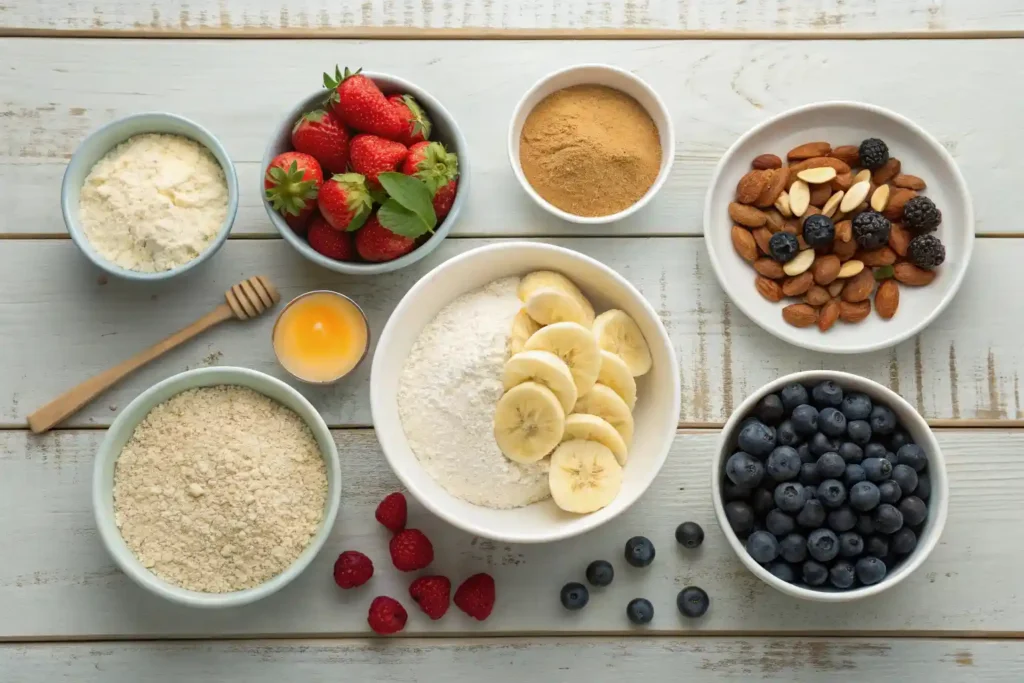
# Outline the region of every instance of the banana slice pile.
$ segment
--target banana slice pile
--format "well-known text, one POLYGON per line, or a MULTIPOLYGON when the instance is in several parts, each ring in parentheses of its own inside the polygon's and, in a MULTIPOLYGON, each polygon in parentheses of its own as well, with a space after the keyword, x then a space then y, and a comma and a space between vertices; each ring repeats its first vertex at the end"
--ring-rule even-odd
POLYGON ((574 513, 589 513, 605 507, 618 495, 634 431, 633 411, 637 400, 636 378, 650 371, 652 363, 649 347, 634 319, 616 308, 596 315, 593 306, 570 279, 554 271, 536 271, 523 278, 517 292, 524 305, 513 319, 509 337, 510 356, 503 369, 502 382, 505 391, 496 408, 493 431, 498 446, 507 458, 518 463, 535 463, 550 455, 549 483, 553 499, 560 508, 574 513))

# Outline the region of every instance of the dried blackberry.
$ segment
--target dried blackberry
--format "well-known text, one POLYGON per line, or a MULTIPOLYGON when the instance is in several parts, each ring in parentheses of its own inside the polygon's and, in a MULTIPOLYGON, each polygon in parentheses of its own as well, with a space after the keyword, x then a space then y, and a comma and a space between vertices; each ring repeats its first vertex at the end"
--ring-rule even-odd
POLYGON ((771 257, 778 263, 786 263, 793 259, 799 251, 799 244, 796 236, 786 232, 779 232, 772 235, 769 241, 769 249, 771 257))
POLYGON ((943 263, 945 259, 945 249, 938 237, 928 234, 915 237, 910 241, 907 252, 907 258, 912 264, 925 269, 934 269, 943 263))
POLYGON ((889 151, 887 145, 882 140, 875 138, 870 138, 863 141, 859 148, 859 153, 861 165, 871 170, 875 170, 883 166, 889 159, 889 151))
POLYGON ((905 226, 917 234, 921 234, 934 231, 941 222, 941 213, 932 200, 923 196, 917 196, 910 199, 905 203, 903 211, 903 221, 905 226))
POLYGON ((880 248, 888 243, 891 229, 891 222, 880 213, 868 210, 861 213, 854 218, 852 224, 852 230, 855 241, 862 249, 871 250, 880 248))
POLYGON ((804 222, 803 229, 803 237, 808 246, 818 248, 831 246, 835 238, 835 229, 833 221, 828 217, 820 214, 816 214, 808 217, 804 222))

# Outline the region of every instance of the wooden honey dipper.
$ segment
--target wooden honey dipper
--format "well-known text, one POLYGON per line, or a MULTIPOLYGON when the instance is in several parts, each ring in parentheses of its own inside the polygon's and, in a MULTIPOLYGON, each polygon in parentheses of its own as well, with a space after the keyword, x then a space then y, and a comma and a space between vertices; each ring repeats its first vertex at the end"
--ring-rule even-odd
POLYGON ((44 433, 76 412, 98 395, 135 370, 208 329, 218 324, 233 318, 244 321, 258 317, 279 302, 280 295, 269 279, 263 276, 256 276, 238 283, 225 292, 226 301, 196 321, 149 348, 113 367, 83 382, 37 410, 27 418, 32 433, 44 433))

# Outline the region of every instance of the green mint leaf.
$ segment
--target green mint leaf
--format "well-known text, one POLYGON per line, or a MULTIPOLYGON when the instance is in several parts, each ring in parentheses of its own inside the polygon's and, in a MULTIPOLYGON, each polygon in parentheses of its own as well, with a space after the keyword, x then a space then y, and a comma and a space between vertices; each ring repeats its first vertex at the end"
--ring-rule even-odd
POLYGON ((420 217, 420 218, 430 231, 436 226, 437 220, 432 201, 432 194, 426 184, 417 178, 394 172, 379 173, 378 179, 393 201, 420 217))
POLYGON ((893 266, 889 265, 876 268, 874 271, 874 277, 876 281, 881 281, 895 277, 894 276, 894 270, 893 266))
POLYGON ((382 226, 399 235, 415 239, 427 233, 432 232, 432 228, 416 213, 405 207, 392 197, 385 202, 378 211, 377 216, 382 226))

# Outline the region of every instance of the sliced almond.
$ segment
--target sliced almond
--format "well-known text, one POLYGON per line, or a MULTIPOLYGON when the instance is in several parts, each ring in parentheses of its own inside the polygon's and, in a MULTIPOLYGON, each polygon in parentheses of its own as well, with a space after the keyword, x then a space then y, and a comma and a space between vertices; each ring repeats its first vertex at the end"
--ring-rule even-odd
POLYGON ((798 179, 791 187, 789 193, 789 197, 790 209, 793 215, 798 217, 803 215, 810 204, 810 190, 806 182, 798 179))
POLYGON ((887 206, 890 194, 890 185, 880 185, 872 194, 869 202, 872 209, 878 212, 882 212, 887 206))
POLYGON ((803 273, 809 269, 813 263, 815 258, 815 253, 813 249, 805 249, 797 254, 793 259, 783 265, 783 270, 785 274, 791 277, 799 275, 803 273))
POLYGON ((835 213, 842 199, 845 195, 844 191, 840 190, 832 195, 825 204, 822 210, 822 214, 831 218, 835 213))
POLYGON ((783 191, 774 204, 776 209, 785 217, 791 217, 792 215, 789 196, 787 192, 783 191))
POLYGON ((843 279, 853 277, 857 275, 864 270, 864 262, 857 260, 848 260, 842 265, 836 279, 843 279))
POLYGON ((840 208, 843 212, 848 212, 852 211, 862 203, 867 197, 870 187, 870 181, 866 180, 855 183, 846 194, 841 201, 840 208))
POLYGON ((870 181, 872 176, 870 169, 863 169, 854 175, 853 182, 854 184, 866 181, 870 181))
POLYGON ((817 185, 829 182, 837 176, 836 168, 826 167, 811 168, 803 170, 797 173, 798 178, 808 183, 817 185))

